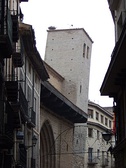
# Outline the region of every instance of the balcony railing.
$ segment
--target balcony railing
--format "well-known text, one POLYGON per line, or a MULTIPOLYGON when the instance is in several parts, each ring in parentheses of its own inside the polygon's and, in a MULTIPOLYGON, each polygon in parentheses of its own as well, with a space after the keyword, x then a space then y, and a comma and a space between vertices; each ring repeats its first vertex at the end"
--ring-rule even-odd
POLYGON ((5 85, 6 89, 7 99, 11 104, 11 106, 14 112, 15 116, 15 120, 17 121, 17 126, 21 121, 19 121, 22 119, 22 122, 28 121, 29 118, 28 113, 28 102, 25 96, 21 87, 21 85, 20 87, 18 81, 5 81, 5 85), (20 115, 21 115, 21 119, 20 120, 20 115))

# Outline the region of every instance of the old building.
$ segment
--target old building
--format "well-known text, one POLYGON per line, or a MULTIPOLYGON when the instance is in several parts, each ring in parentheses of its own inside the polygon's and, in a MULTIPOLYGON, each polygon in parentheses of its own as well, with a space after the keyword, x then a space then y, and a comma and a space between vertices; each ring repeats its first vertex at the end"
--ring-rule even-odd
MULTIPOLYGON (((75 123, 80 123, 80 125, 86 123, 87 119, 87 114, 75 105, 67 98, 62 94, 61 93, 62 88, 65 79, 53 69, 46 62, 45 65, 50 77, 48 81, 49 82, 42 82, 41 97, 41 118, 40 145, 40 149, 41 167, 45 168, 51 166, 56 167, 67 168, 80 167, 80 163, 79 163, 77 158, 76 157, 74 148, 75 128, 76 128, 75 123)), ((83 163, 83 159, 81 163, 83 163)))
MULTIPOLYGON (((50 27, 48 31, 46 48, 45 55, 45 61, 48 65, 47 68, 51 75, 52 74, 51 66, 54 69, 52 70, 56 72, 52 75, 49 81, 55 88, 56 86, 59 91, 62 95, 63 95, 75 105, 80 109, 82 110, 82 113, 87 113, 88 105, 88 93, 89 83, 90 65, 91 55, 92 45, 93 41, 87 33, 83 28, 73 29, 61 29, 57 30, 53 27, 50 27), (57 82, 54 82, 57 75, 56 74, 57 71, 59 75, 59 78, 57 82)), ((84 154, 83 154, 85 147, 86 130, 85 129, 85 122, 76 121, 75 123, 74 121, 74 140, 74 144, 72 149, 74 154, 74 167, 79 168, 83 166, 84 166, 84 154), (79 148, 76 144, 76 140, 78 136, 82 138, 79 139, 79 148)))
POLYGON ((94 166, 95 168, 106 167, 114 167, 114 160, 109 150, 111 147, 112 144, 114 146, 115 141, 114 139, 114 135, 113 137, 108 144, 103 138, 102 133, 107 131, 105 130, 112 130, 113 128, 113 115, 112 108, 113 107, 109 108, 110 110, 108 111, 108 108, 104 108, 97 104, 93 102, 89 101, 88 106, 88 112, 87 131, 86 143, 85 156, 86 154, 85 161, 85 165, 86 167, 90 167, 94 166))
POLYGON ((102 85, 100 91, 102 95, 108 95, 108 96, 113 98, 114 104, 113 102, 116 121, 116 135, 115 133, 116 141, 115 148, 113 149, 113 153, 115 157, 115 163, 116 167, 125 168, 126 166, 126 144, 125 146, 126 138, 126 112, 125 114, 126 108, 126 101, 125 97, 126 93, 126 82, 125 78, 126 72, 126 66, 125 62, 126 58, 125 55, 126 49, 125 44, 126 46, 126 24, 125 20, 126 16, 125 14, 126 10, 126 1, 124 0, 118 0, 112 1, 114 0, 108 0, 110 10, 114 21, 115 27, 115 46, 112 53, 111 58, 111 60, 102 85))
MULTIPOLYGON (((20 34, 23 44, 24 50, 23 54, 24 58, 24 65, 18 74, 18 76, 22 82, 21 85, 22 89, 24 92, 28 104, 27 111, 25 115, 26 119, 24 122, 24 125, 21 130, 24 134, 24 138, 22 142, 20 143, 19 141, 19 145, 24 145, 25 148, 27 153, 26 167, 34 167, 32 168, 40 167, 39 163, 40 161, 39 151, 40 145, 40 140, 39 136, 40 130, 40 104, 41 86, 41 82, 47 80, 49 76, 45 68, 42 60, 36 48, 35 43, 36 45, 35 40, 34 31, 30 25, 24 24, 20 24, 20 34), (33 137, 36 137, 37 141, 36 146, 34 146, 33 137)), ((18 148, 17 151, 18 153, 18 148)))
POLYGON ((34 32, 32 26, 21 23, 23 18, 20 7, 20 1, 13 1, 1 0, 0 3, 0 167, 3 168, 21 168, 25 168, 30 167, 35 168, 38 155, 38 152, 34 157, 33 152, 37 151, 38 145, 36 145, 36 150, 34 146, 35 145, 34 140, 40 140, 38 134, 40 127, 39 123, 40 117, 40 103, 41 85, 41 81, 47 80, 48 75, 43 63, 37 50, 35 44, 35 39, 34 32))
POLYGON ((56 71, 64 78, 65 78, 61 93, 71 101, 77 106, 84 111, 87 112, 88 102, 88 93, 89 83, 90 65, 91 55, 92 45, 93 41, 92 40, 87 33, 83 28, 73 29, 54 29, 50 28, 48 31, 46 47, 45 56, 45 62, 46 62, 56 71))
MULTIPOLYGON (((55 167, 72 167, 74 163, 74 154, 72 149, 73 145, 74 127, 74 123, 85 123, 87 120, 87 114, 70 101, 48 82, 44 82, 49 78, 49 76, 38 51, 37 51, 34 31, 31 25, 22 23, 23 15, 20 8, 20 3, 17 1, 9 1, 1 0, 0 3, 0 75, 0 145, 0 168, 36 168, 52 166, 55 167)), ((63 81, 63 77, 57 75, 59 80, 63 81)))

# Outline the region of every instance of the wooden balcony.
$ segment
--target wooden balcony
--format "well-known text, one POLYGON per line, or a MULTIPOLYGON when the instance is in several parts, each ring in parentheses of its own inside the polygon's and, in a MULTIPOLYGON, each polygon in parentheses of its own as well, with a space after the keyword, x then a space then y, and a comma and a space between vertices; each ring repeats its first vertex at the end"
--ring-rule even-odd
POLYGON ((19 128, 21 126, 21 122, 23 122, 23 123, 27 121, 28 121, 29 116, 28 115, 28 101, 27 101, 22 89, 20 85, 19 87, 18 81, 5 81, 6 93, 7 98, 8 102, 10 102, 11 107, 13 110, 13 115, 14 115, 13 119, 15 124, 14 125, 15 128, 19 128))

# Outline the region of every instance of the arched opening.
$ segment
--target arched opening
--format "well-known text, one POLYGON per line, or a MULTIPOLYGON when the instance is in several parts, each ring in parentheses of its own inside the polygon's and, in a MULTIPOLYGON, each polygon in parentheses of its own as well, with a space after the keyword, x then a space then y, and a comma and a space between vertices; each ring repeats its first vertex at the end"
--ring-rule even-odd
POLYGON ((55 146, 53 133, 52 128, 49 122, 47 121, 45 121, 41 129, 40 136, 40 160, 41 168, 52 168, 52 167, 54 168, 55 166, 55 146))

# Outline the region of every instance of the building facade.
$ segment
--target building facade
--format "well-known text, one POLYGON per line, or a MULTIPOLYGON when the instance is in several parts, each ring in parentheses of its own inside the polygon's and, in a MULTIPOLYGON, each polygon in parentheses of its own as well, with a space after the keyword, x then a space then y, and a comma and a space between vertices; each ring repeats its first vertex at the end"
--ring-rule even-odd
MULTIPOLYGON (((46 82, 49 76, 39 53, 36 47, 35 36, 34 31, 31 25, 25 24, 23 22, 23 15, 20 8, 20 2, 25 2, 25 0, 20 1, 12 0, 14 1, 0 0, 0 168, 45 168, 53 166, 59 168, 67 167, 72 168, 74 159, 72 148, 73 144, 73 132, 75 122, 84 123, 87 121, 87 114, 72 103, 48 82, 46 82)), ((60 77, 60 81, 64 79, 60 77)))
POLYGON ((37 50, 35 44, 35 39, 34 32, 31 25, 27 25, 22 23, 23 17, 20 7, 20 2, 26 2, 28 1, 2 0, 0 2, 0 168, 28 168, 30 167, 35 168, 39 160, 39 136, 40 124, 39 126, 40 118, 40 103, 41 85, 41 81, 48 80, 48 75, 43 63, 37 50), (35 148, 34 140, 36 141, 38 138, 38 142, 35 148), (33 155, 35 151, 38 151, 35 156, 33 155))
POLYGON ((46 47, 45 56, 45 62, 47 63, 64 78, 65 78, 61 93, 81 109, 86 112, 87 112, 88 100, 89 77, 90 71, 90 65, 91 55, 92 45, 93 41, 92 40, 87 33, 83 28, 78 28, 80 29, 58 29, 60 30, 53 29, 49 29, 48 31, 46 47))
POLYGON ((97 104, 90 101, 89 100, 88 107, 88 112, 87 131, 86 143, 85 156, 85 166, 88 167, 92 167, 92 166, 96 168, 105 167, 111 168, 114 167, 114 159, 109 150, 111 147, 112 144, 114 146, 115 141, 114 139, 114 135, 108 144, 104 139, 103 140, 102 133, 106 132, 106 130, 112 130, 113 128, 113 112, 111 107, 111 111, 108 111, 108 107, 107 109, 102 107, 97 104))
POLYGON ((124 0, 116 0, 114 1, 110 0, 108 1, 110 10, 111 11, 115 26, 115 46, 112 53, 111 58, 111 60, 107 71, 103 82, 100 90, 102 95, 107 95, 113 98, 114 103, 113 103, 115 115, 116 123, 116 135, 115 133, 116 141, 115 148, 113 148, 113 153, 115 157, 115 163, 116 167, 118 167, 122 168, 126 167, 126 159, 125 161, 126 155, 126 144, 125 146, 126 138, 126 128, 125 130, 126 124, 126 116, 125 112, 126 110, 125 106, 126 102, 125 98, 126 92, 126 87, 125 82, 126 84, 125 76, 126 68, 125 61, 125 57, 126 47, 125 49, 126 41, 126 24, 125 20, 126 16, 125 11, 126 13, 126 1, 124 0))
MULTIPOLYGON (((51 72, 48 74, 52 74, 52 69, 54 73, 50 77, 49 81, 52 85, 58 89, 61 94, 62 94, 69 100, 85 113, 87 113, 88 105, 88 93, 89 81, 90 67, 91 53, 92 45, 93 41, 92 40, 87 33, 83 28, 77 29, 66 29, 56 30, 55 28, 51 29, 49 28, 48 32, 46 48, 45 55, 45 59, 46 65, 48 72, 51 72), (56 83, 55 80, 57 76, 58 73, 58 79, 56 83)), ((86 132, 87 128, 85 122, 77 122, 77 121, 74 123, 73 148, 72 147, 74 158, 73 163, 73 167, 80 168, 84 166, 84 154, 85 146, 86 132), (78 144, 76 144, 76 141, 78 141, 78 144), (77 138, 80 137, 79 139, 77 138)))
MULTIPOLYGON (((41 141, 41 145, 40 149, 41 153, 41 167, 52 166, 56 168, 71 168, 78 167, 78 168, 83 164, 84 160, 84 155, 82 156, 77 157, 75 153, 74 143, 75 141, 75 135, 76 133, 77 137, 80 132, 80 128, 78 131, 75 123, 79 123, 79 127, 85 125, 83 124, 87 122, 87 114, 75 105, 67 98, 62 94, 61 93, 63 84, 65 79, 62 76, 46 63, 45 62, 45 66, 49 74, 49 77, 48 82, 43 82, 42 85, 41 104, 41 130, 40 135, 41 141)), ((81 143, 82 143, 81 147, 84 148, 84 144, 82 140, 86 139, 85 138, 85 134, 83 134, 83 138, 81 139, 81 143)))

